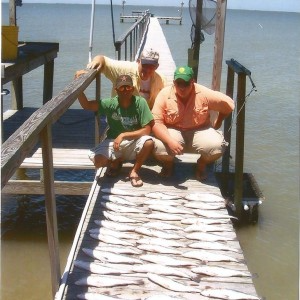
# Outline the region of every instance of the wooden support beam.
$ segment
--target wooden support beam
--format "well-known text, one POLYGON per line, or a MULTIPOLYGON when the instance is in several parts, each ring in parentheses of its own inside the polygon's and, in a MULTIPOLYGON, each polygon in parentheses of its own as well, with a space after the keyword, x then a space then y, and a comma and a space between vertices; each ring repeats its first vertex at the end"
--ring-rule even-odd
POLYGON ((54 69, 54 60, 52 60, 45 63, 44 68, 44 81, 43 100, 43 104, 44 104, 52 98, 53 94, 53 87, 54 69))

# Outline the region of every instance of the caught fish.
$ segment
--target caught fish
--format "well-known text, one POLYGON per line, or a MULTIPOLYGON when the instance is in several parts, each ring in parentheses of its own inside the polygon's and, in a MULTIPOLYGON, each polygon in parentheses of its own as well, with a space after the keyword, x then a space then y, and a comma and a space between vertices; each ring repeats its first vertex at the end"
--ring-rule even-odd
POLYGON ((159 275, 151 273, 148 273, 147 275, 149 280, 169 290, 175 291, 178 292, 192 292, 199 293, 199 290, 193 287, 182 284, 181 283, 159 275))
POLYGON ((174 276, 182 278, 188 278, 195 281, 199 281, 198 277, 192 272, 188 270, 181 270, 177 268, 161 265, 150 263, 152 264, 148 264, 136 265, 132 267, 133 272, 144 273, 152 273, 160 275, 170 276, 174 276))
POLYGON ((180 215, 164 213, 152 213, 146 216, 148 217, 146 218, 150 219, 154 219, 164 221, 180 221, 185 217, 181 215, 180 215))
POLYGON ((74 283, 77 285, 87 286, 102 287, 114 287, 119 286, 136 285, 140 285, 144 283, 143 280, 138 279, 126 278, 120 278, 116 276, 95 276, 91 275, 78 280, 74 283))
POLYGON ((222 267, 212 266, 202 265, 198 267, 196 267, 191 269, 191 271, 198 274, 202 274, 210 276, 223 277, 251 277, 251 274, 248 272, 246 272, 238 270, 230 269, 222 267))
POLYGON ((215 254, 208 251, 202 250, 194 250, 183 253, 182 255, 187 258, 191 258, 203 261, 214 262, 220 262, 224 261, 233 262, 239 262, 239 260, 229 256, 221 254, 215 254))
POLYGON ((194 212, 195 214, 209 218, 217 218, 224 219, 228 218, 233 219, 238 219, 237 217, 226 214, 225 212, 223 213, 213 212, 215 211, 204 210, 196 209, 198 210, 194 210, 194 212))
POLYGON ((142 225, 142 226, 151 228, 155 229, 166 230, 180 230, 184 229, 179 226, 171 224, 164 222, 158 222, 153 221, 155 222, 149 222, 142 225))
POLYGON ((222 236, 214 234, 202 232, 194 232, 186 235, 186 238, 196 240, 213 242, 216 241, 224 241, 235 240, 236 238, 229 237, 225 236, 222 236))
POLYGON ((142 263, 142 261, 138 259, 123 255, 108 252, 104 252, 90 249, 86 248, 82 248, 83 252, 89 256, 95 259, 97 259, 103 262, 115 263, 134 264, 138 264, 142 263))
POLYGON ((158 245, 160 245, 166 247, 185 247, 185 245, 184 244, 174 240, 171 240, 159 238, 154 238, 148 237, 150 238, 143 238, 139 240, 137 240, 137 243, 140 244, 158 245))
MULTIPOLYGON (((87 292, 89 293, 85 293, 77 295, 78 300, 79 299, 88 300, 120 300, 120 298, 116 297, 109 296, 101 294, 95 293, 91 293, 87 292)), ((122 300, 127 300, 123 298, 122 298, 122 300)))
POLYGON ((100 202, 100 205, 105 208, 112 211, 116 212, 125 213, 137 213, 141 214, 145 213, 145 210, 138 209, 134 207, 132 207, 116 204, 108 202, 100 202))
POLYGON ((262 298, 259 298, 259 297, 247 294, 237 291, 229 289, 225 289, 219 288, 221 289, 215 288, 207 288, 201 291, 200 290, 201 295, 208 297, 211 297, 221 299, 240 300, 259 300, 262 298))
POLYGON ((119 215, 112 214, 106 211, 103 211, 103 215, 109 220, 116 222, 125 223, 140 223, 140 221, 134 219, 119 215))
POLYGON ((131 206, 136 206, 136 203, 129 201, 122 197, 114 195, 103 195, 102 198, 103 200, 115 203, 116 204, 126 205, 131 206))
POLYGON ((154 229, 152 228, 142 227, 138 227, 135 231, 135 232, 146 235, 152 237, 156 237, 164 239, 181 239, 182 237, 178 235, 173 233, 169 233, 159 230, 154 229))
POLYGON ((143 300, 184 300, 184 298, 180 298, 167 295, 161 294, 155 294, 157 295, 152 295, 148 297, 147 297, 143 300))
POLYGON ((110 252, 118 254, 130 254, 137 255, 142 253, 142 251, 136 248, 126 246, 126 247, 119 246, 113 245, 114 246, 100 245, 102 246, 97 246, 93 249, 95 250, 107 252, 110 252))
POLYGON ((225 204, 203 203, 204 202, 191 201, 193 202, 189 202, 183 205, 186 206, 184 207, 196 209, 211 210, 216 210, 220 209, 225 208, 225 204))
POLYGON ((199 217, 194 217, 196 218, 183 218, 181 221, 182 224, 186 224, 188 225, 200 223, 198 224, 229 224, 230 220, 228 218, 218 219, 220 218, 214 219, 204 218, 199 221, 199 217))
POLYGON ((136 244, 123 240, 120 239, 112 236, 99 234, 92 234, 91 232, 90 236, 94 239, 101 241, 105 243, 110 244, 124 246, 133 246, 136 244))
POLYGON ((231 232, 230 228, 227 229, 226 227, 222 226, 217 226, 212 224, 208 225, 203 223, 201 224, 197 223, 189 226, 184 229, 185 232, 222 232, 231 232))
POLYGON ((182 205, 186 202, 180 199, 168 200, 153 199, 149 199, 149 200, 144 201, 144 204, 149 205, 164 205, 175 206, 182 205))
POLYGON ((186 260, 182 260, 177 258, 173 258, 165 255, 158 255, 146 254, 140 256, 140 259, 150 262, 167 266, 174 266, 172 267, 178 266, 176 267, 185 266, 189 266, 198 265, 194 262, 193 262, 186 260))
POLYGON ((198 242, 192 243, 188 245, 188 247, 197 249, 216 250, 226 251, 230 251, 238 253, 240 253, 242 252, 238 249, 231 247, 228 246, 222 243, 216 242, 217 241, 211 242, 204 241, 200 241, 198 242))
POLYGON ((121 269, 114 268, 112 267, 108 267, 102 264, 100 264, 93 262, 88 262, 77 260, 75 262, 74 260, 74 265, 79 268, 90 271, 92 273, 104 275, 116 275, 132 273, 132 271, 121 269))
POLYGON ((178 208, 173 206, 167 205, 149 205, 149 208, 153 210, 158 211, 165 213, 176 214, 185 214, 194 215, 194 212, 190 210, 178 208))
POLYGON ((104 188, 100 191, 106 194, 110 194, 122 196, 131 196, 140 197, 145 196, 145 193, 131 190, 127 191, 128 190, 123 190, 116 188, 104 188))
POLYGON ((177 195, 165 193, 159 192, 151 192, 144 195, 147 196, 145 197, 156 199, 161 199, 170 200, 178 199, 182 198, 177 195))
POLYGON ((196 201, 209 202, 224 202, 224 198, 221 196, 216 195, 207 193, 193 193, 186 195, 184 198, 188 200, 196 201))
POLYGON ((113 222, 108 220, 94 220, 95 224, 96 224, 103 227, 114 230, 123 231, 133 231, 137 228, 135 226, 122 223, 113 222))
POLYGON ((166 254, 181 254, 181 252, 173 248, 161 246, 162 245, 155 245, 145 244, 141 244, 136 248, 143 250, 151 252, 154 252, 166 254))
POLYGON ((135 239, 140 238, 136 234, 131 232, 131 233, 121 231, 121 232, 103 227, 101 228, 94 228, 89 230, 90 235, 91 234, 100 235, 107 235, 122 239, 135 239))

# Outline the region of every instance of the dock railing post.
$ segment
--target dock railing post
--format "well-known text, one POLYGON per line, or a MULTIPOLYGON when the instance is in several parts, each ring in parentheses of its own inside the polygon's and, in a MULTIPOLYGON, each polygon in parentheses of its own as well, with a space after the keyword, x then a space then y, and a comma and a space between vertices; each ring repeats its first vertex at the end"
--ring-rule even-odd
POLYGON ((58 239, 57 217, 56 210, 56 202, 54 190, 54 175, 53 164, 52 141, 52 133, 51 128, 52 124, 50 123, 42 130, 40 136, 42 144, 42 153, 43 161, 44 179, 45 199, 46 217, 47 231, 48 243, 48 247, 50 259, 52 289, 53 299, 58 289, 61 275, 60 270, 59 244, 58 239))
POLYGON ((236 135, 236 149, 235 166, 234 189, 234 202, 236 209, 237 216, 241 216, 243 207, 242 205, 243 189, 243 175, 244 153, 244 146, 245 124, 245 106, 246 84, 246 73, 242 72, 238 74, 237 97, 237 106, 236 110, 237 112, 236 135))

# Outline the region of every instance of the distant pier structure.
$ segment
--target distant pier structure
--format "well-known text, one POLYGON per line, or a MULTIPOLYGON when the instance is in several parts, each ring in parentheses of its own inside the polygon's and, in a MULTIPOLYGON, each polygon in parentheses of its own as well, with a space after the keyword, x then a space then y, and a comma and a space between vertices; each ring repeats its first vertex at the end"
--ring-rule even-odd
MULTIPOLYGON (((150 11, 149 10, 143 11, 133 11, 132 10, 131 15, 125 15, 124 10, 126 1, 124 0, 122 2, 122 12, 120 15, 120 22, 122 23, 127 20, 135 22, 145 14, 149 13, 150 15, 150 11)), ((169 24, 171 20, 172 21, 178 21, 181 26, 182 24, 182 15, 184 2, 181 2, 181 6, 179 12, 179 16, 157 16, 155 17, 159 20, 165 20, 166 24, 169 24)), ((152 17, 155 15, 151 14, 152 17)))

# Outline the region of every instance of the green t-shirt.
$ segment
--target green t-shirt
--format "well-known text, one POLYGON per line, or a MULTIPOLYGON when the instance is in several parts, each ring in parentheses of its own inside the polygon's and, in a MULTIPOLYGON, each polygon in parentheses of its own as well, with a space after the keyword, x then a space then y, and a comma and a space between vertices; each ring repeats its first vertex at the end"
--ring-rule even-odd
POLYGON ((118 96, 114 96, 116 97, 99 100, 99 109, 98 111, 100 115, 105 115, 107 118, 107 122, 109 126, 109 129, 107 133, 107 138, 115 139, 119 134, 124 132, 128 132, 137 130, 142 128, 153 120, 153 116, 146 101, 143 97, 137 96, 133 96, 133 100, 131 105, 125 109, 120 106, 118 100, 118 96))

